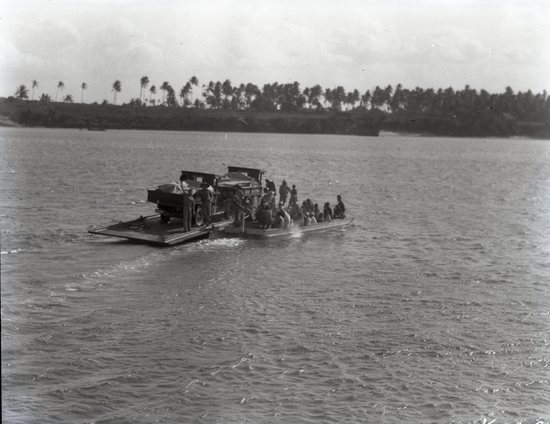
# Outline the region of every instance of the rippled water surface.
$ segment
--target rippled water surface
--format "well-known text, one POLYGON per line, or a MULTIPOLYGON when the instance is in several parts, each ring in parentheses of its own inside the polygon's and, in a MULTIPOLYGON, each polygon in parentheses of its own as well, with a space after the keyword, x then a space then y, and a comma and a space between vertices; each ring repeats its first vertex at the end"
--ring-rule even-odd
POLYGON ((96 132, 42 129, 2 129, 0 133, 0 183, 2 343, 2 421, 8 423, 181 423, 351 423, 520 423, 550 422, 549 355, 550 295, 550 142, 541 140, 459 139, 384 136, 379 138, 330 136, 116 131, 96 132), (300 199, 332 202, 341 193, 356 225, 349 229, 273 242, 219 238, 163 249, 86 234, 89 224, 119 221, 153 213, 154 205, 146 203, 146 188, 177 179, 182 168, 223 173, 226 164, 265 168, 268 178, 297 185, 300 199))

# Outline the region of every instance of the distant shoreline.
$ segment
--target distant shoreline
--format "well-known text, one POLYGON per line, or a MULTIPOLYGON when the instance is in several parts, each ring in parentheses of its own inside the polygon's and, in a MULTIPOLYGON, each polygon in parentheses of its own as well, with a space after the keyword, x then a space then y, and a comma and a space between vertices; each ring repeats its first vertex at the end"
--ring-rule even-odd
POLYGON ((15 122, 8 117, 9 116, 0 115, 0 127, 21 127, 22 125, 15 122))
POLYGON ((189 109, 160 106, 136 106, 132 105, 90 104, 29 101, 12 98, 0 98, 0 127, 23 127, 72 128, 96 130, 120 129, 268 133, 325 134, 369 136, 384 136, 390 134, 408 136, 493 137, 524 137, 550 139, 550 122, 520 122, 508 114, 485 113, 481 116, 473 111, 462 116, 454 116, 414 113, 389 113, 378 110, 357 109, 349 111, 298 111, 294 112, 272 111, 235 111, 219 109, 189 109))

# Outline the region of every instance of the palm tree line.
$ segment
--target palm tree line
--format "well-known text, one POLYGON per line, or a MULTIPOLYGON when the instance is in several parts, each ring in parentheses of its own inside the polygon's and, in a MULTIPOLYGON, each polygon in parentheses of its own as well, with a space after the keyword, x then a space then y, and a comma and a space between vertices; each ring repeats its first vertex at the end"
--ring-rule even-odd
MULTIPOLYGON (((404 112, 431 113, 490 110, 496 112, 509 113, 520 119, 542 121, 550 119, 550 98, 545 90, 541 93, 534 94, 531 90, 515 92, 508 86, 503 93, 495 94, 482 89, 478 91, 466 85, 463 90, 422 88, 408 89, 399 84, 395 86, 377 87, 362 93, 356 89, 348 92, 342 85, 331 88, 324 88, 317 84, 301 89, 299 82, 280 84, 276 82, 264 84, 262 88, 252 83, 233 85, 230 80, 220 81, 212 81, 202 85, 200 93, 193 97, 194 89, 199 86, 199 79, 194 76, 184 83, 178 94, 168 81, 164 81, 159 87, 151 85, 148 76, 143 76, 139 81, 140 94, 138 99, 131 99, 128 104, 135 106, 158 106, 239 111, 253 110, 264 111, 332 111, 377 110, 394 113, 404 112), (161 99, 156 98, 157 90, 161 91, 161 99)), ((122 89, 122 84, 119 79, 112 84, 113 104, 117 104, 117 98, 122 89)), ((25 85, 19 85, 14 96, 23 99, 28 99, 28 90, 25 85)), ((59 80, 55 97, 57 102, 59 92, 63 92, 65 85, 59 80)), ((88 87, 84 81, 81 85, 81 103, 84 103, 84 92, 88 87)), ((35 79, 32 83, 32 100, 39 84, 35 79)), ((51 101, 51 97, 43 93, 39 100, 44 101, 51 101)), ((68 95, 63 98, 64 102, 73 102, 72 96, 68 95)))

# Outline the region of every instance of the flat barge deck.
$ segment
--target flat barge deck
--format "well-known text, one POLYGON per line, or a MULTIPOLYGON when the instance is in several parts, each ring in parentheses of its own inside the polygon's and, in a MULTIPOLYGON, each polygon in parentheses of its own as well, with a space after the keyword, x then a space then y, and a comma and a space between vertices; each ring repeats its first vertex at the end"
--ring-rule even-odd
POLYGON ((226 227, 233 224, 234 219, 220 221, 207 226, 193 227, 190 231, 184 232, 181 225, 181 221, 174 220, 167 223, 162 221, 159 214, 144 217, 140 217, 134 220, 102 226, 93 226, 88 228, 88 232, 93 234, 123 238, 133 241, 160 246, 172 246, 190 241, 209 237, 212 232, 224 229, 226 227))

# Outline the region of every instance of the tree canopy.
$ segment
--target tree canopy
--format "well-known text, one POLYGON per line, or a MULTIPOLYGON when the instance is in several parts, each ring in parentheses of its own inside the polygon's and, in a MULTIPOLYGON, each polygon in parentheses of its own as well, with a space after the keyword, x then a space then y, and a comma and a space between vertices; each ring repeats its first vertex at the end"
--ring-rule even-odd
POLYGON ((14 96, 20 99, 28 99, 28 90, 26 86, 25 85, 21 85, 18 87, 17 88, 14 96))
MULTIPOLYGON (((146 75, 140 78, 140 100, 133 99, 131 103, 135 105, 157 105, 155 95, 158 87, 162 93, 162 99, 158 104, 171 107, 241 111, 326 112, 336 112, 360 110, 377 111, 395 115, 404 114, 442 115, 451 116, 493 113, 507 113, 514 119, 530 121, 550 121, 550 101, 547 92, 534 93, 530 90, 516 92, 510 87, 506 87, 503 93, 490 93, 483 89, 478 91, 467 85, 462 89, 446 88, 406 88, 400 83, 396 85, 378 86, 362 92, 357 89, 348 90, 341 85, 324 88, 318 84, 303 88, 298 81, 284 83, 274 82, 264 84, 261 88, 251 82, 235 84, 229 78, 222 81, 210 81, 202 85, 202 89, 195 94, 193 88, 199 86, 199 79, 193 75, 177 90, 166 80, 160 85, 150 85, 148 100, 144 92, 149 86, 150 80, 146 75)), ((113 96, 113 103, 117 104, 117 96, 121 91, 122 83, 117 79, 112 86, 113 96)), ((16 97, 28 99, 28 89, 23 85, 17 89, 16 97)), ((65 84, 59 80, 55 97, 57 102, 58 92, 64 90, 65 84)), ((81 84, 81 101, 83 102, 83 93, 87 88, 86 82, 81 84)), ((38 83, 35 79, 32 83, 33 96, 38 83)))
POLYGON ((112 86, 112 90, 114 93, 113 103, 116 104, 117 102, 117 96, 119 92, 121 92, 122 85, 120 80, 116 80, 113 84, 112 86))

